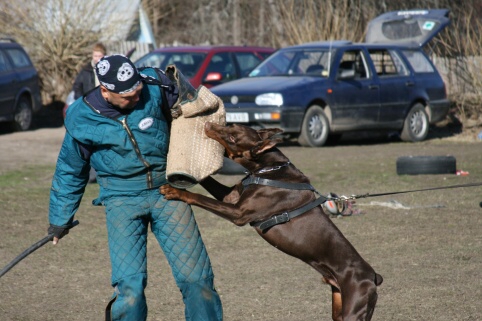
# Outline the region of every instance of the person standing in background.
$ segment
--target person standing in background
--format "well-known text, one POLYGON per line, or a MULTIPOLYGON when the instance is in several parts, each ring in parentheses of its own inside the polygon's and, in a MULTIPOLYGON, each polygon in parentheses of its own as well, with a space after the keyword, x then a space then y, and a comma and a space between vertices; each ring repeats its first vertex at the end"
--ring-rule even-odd
POLYGON ((100 59, 106 55, 106 48, 101 42, 94 44, 92 51, 92 58, 90 62, 83 66, 76 78, 73 85, 74 99, 78 99, 92 89, 98 86, 99 82, 96 76, 95 71, 95 66, 100 59))
MULTIPOLYGON (((95 67, 98 62, 102 58, 106 55, 106 47, 102 43, 98 42, 92 48, 92 58, 90 62, 83 66, 76 78, 73 85, 74 97, 75 100, 81 97, 94 88, 100 85, 97 76, 95 72, 95 67)), ((92 167, 89 174, 89 183, 95 183, 97 175, 95 171, 92 167)))

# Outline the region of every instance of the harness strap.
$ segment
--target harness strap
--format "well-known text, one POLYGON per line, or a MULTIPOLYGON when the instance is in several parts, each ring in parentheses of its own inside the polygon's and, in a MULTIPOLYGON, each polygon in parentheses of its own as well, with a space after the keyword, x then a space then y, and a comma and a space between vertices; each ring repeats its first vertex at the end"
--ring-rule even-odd
POLYGON ((263 232, 273 226, 284 223, 289 221, 293 218, 298 216, 318 206, 327 201, 325 197, 320 195, 320 197, 313 201, 307 204, 302 207, 295 210, 289 212, 285 212, 281 214, 272 216, 272 217, 264 221, 258 222, 251 222, 250 225, 260 228, 263 232))
POLYGON ((262 178, 251 175, 246 177, 242 182, 244 189, 248 186, 253 184, 258 185, 270 186, 280 188, 296 190, 308 190, 315 191, 315 189, 312 185, 305 183, 292 183, 273 180, 267 179, 262 178))

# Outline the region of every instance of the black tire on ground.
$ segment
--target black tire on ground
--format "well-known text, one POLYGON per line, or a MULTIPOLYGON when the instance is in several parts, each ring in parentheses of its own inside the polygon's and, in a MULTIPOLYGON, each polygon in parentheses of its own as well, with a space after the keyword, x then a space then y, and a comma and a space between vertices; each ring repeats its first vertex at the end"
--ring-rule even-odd
POLYGON ((451 156, 407 156, 403 157, 399 157, 396 163, 397 175, 409 175, 432 174, 454 174, 456 171, 456 161, 455 157, 451 156))
POLYGON ((15 111, 13 124, 13 130, 18 131, 26 131, 30 129, 32 124, 33 118, 33 114, 31 102, 27 97, 21 97, 18 102, 15 111))
POLYGON ((428 134, 429 128, 429 121, 428 116, 423 105, 418 103, 412 107, 407 116, 404 122, 404 125, 400 135, 400 138, 404 141, 415 142, 424 140, 428 134))
POLYGON ((322 107, 317 105, 313 105, 309 107, 304 117, 301 129, 301 132, 298 138, 298 142, 301 146, 312 147, 319 147, 323 146, 326 142, 328 138, 329 132, 329 122, 327 117, 322 107))
POLYGON ((230 175, 243 175, 248 171, 244 167, 230 159, 226 157, 225 156, 223 162, 223 166, 217 173, 217 174, 230 175))

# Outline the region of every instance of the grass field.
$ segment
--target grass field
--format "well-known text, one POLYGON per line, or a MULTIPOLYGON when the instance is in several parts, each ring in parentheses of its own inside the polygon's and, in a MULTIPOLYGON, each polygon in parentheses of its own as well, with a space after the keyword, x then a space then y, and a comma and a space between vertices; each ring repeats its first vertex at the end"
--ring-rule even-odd
MULTIPOLYGON (((482 209, 478 206, 482 199, 482 187, 470 187, 410 193, 359 199, 355 206, 362 214, 332 219, 360 253, 384 278, 384 283, 378 288, 379 298, 373 320, 462 321, 482 321, 482 209), (395 202, 401 203, 403 208, 392 208, 395 202)), ((307 265, 278 251, 259 237, 250 226, 238 227, 198 208, 193 208, 213 264, 216 286, 222 298, 226 321, 264 320, 281 321, 331 320, 331 293, 329 287, 321 283, 320 276, 307 265)), ((97 196, 98 186, 89 184, 76 217, 81 223, 56 246, 48 244, 26 258, 0 279, 0 319, 9 321, 78 320, 103 320, 103 312, 112 292, 103 208, 91 206, 91 200, 97 196)), ((417 144, 396 142, 344 143, 338 146, 313 149, 294 146, 281 147, 291 161, 311 179, 314 186, 323 194, 334 192, 340 195, 390 192, 482 182, 482 144, 431 139, 417 144), (454 155, 457 160, 457 168, 469 172, 469 176, 438 175, 398 176, 395 169, 396 158, 408 155, 454 155)), ((25 249, 46 235, 49 189, 55 164, 19 166, 0 175, 0 267, 4 266, 25 249)), ((148 254, 149 283, 147 290, 150 320, 165 321, 183 320, 182 300, 161 250, 152 235, 149 239, 148 254)), ((217 176, 223 182, 233 184, 240 176, 217 176)))

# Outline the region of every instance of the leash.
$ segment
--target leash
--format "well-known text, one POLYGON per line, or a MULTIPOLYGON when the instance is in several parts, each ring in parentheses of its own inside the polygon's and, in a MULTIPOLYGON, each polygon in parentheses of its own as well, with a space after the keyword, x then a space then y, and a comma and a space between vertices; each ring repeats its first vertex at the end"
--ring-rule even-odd
MULTIPOLYGON (((270 228, 276 225, 285 223, 298 216, 316 207, 328 202, 330 207, 337 208, 336 210, 340 215, 344 210, 339 210, 337 205, 344 204, 340 207, 344 209, 346 204, 351 204, 350 200, 372 197, 427 191, 467 187, 482 186, 482 182, 429 188, 392 192, 370 194, 370 193, 354 195, 348 197, 343 195, 339 197, 330 193, 326 198, 320 194, 311 184, 305 183, 293 183, 274 180, 266 179, 254 175, 257 174, 279 170, 290 165, 289 161, 280 165, 262 169, 255 173, 248 174, 242 181, 243 189, 251 185, 261 185, 294 190, 310 190, 317 194, 319 197, 313 201, 297 209, 279 214, 262 221, 252 222, 249 225, 259 227, 264 233, 270 228)), ((327 209, 331 214, 336 215, 333 210, 327 209)))
POLYGON ((369 193, 349 196, 350 197, 344 196, 337 197, 331 198, 336 201, 338 200, 340 201, 353 200, 363 198, 383 196, 387 195, 402 194, 407 193, 418 192, 434 190, 448 189, 466 187, 482 186, 482 182, 477 182, 479 183, 472 183, 455 185, 439 187, 426 188, 422 189, 410 190, 403 191, 391 192, 372 194, 369 193))

